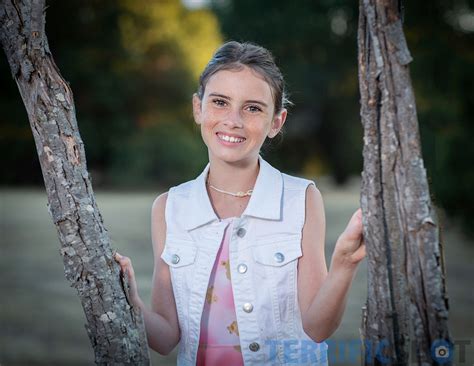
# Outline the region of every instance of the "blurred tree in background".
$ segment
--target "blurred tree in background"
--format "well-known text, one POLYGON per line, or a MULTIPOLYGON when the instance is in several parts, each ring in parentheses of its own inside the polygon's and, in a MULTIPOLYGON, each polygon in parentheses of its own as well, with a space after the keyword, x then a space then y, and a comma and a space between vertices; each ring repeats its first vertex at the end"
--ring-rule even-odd
POLYGON ((284 0, 267 0, 256 2, 250 0, 234 1, 219 1, 215 0, 213 6, 220 19, 223 33, 229 39, 253 41, 270 49, 276 58, 277 62, 285 76, 291 99, 296 106, 290 109, 289 119, 286 124, 283 142, 275 152, 272 148, 270 153, 285 171, 296 172, 304 170, 309 174, 332 173, 338 183, 344 182, 350 173, 359 173, 362 169, 361 150, 362 129, 359 116, 356 47, 355 35, 357 28, 358 4, 354 2, 338 0, 328 1, 301 0, 297 4, 284 0))
MULTIPOLYGON (((65 2, 50 0, 46 26, 54 58, 73 89, 79 125, 85 145, 89 167, 94 185, 135 187, 168 186, 195 177, 207 160, 207 152, 191 115, 191 97, 197 86, 198 75, 213 52, 223 40, 233 39, 258 43, 271 49, 286 78, 291 99, 295 104, 290 113, 282 141, 271 141, 265 147, 263 155, 289 173, 314 175, 331 174, 339 184, 362 170, 362 128, 359 116, 359 98, 357 80, 356 37, 359 4, 346 0, 300 1, 296 3, 282 0, 186 0, 184 5, 178 0, 147 1, 143 0, 73 0, 65 2)), ((474 173, 471 162, 474 158, 473 125, 470 120, 474 113, 474 0, 435 0, 429 4, 405 1, 405 32, 414 60, 410 66, 415 89, 425 161, 435 202, 453 216, 461 217, 467 228, 473 232, 469 211, 474 205, 474 173)), ((4 58, 0 62, 1 151, 5 166, 1 184, 42 184, 42 178, 26 114, 4 58)))
POLYGON ((406 32, 408 43, 415 60, 410 66, 415 89, 425 163, 427 167, 435 203, 445 208, 448 214, 460 219, 467 233, 474 237, 474 228, 472 224, 474 201, 474 171, 473 167, 474 155, 474 125, 472 121, 474 114, 474 1, 454 0, 444 1, 438 0, 427 6, 417 2, 406 3, 406 32))

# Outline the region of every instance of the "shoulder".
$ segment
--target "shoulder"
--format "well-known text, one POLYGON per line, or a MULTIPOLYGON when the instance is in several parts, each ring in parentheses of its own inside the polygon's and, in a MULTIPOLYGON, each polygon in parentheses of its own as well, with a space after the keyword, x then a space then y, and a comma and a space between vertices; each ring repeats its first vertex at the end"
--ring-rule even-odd
POLYGON ((165 192, 156 197, 152 205, 151 212, 151 218, 152 232, 156 230, 160 232, 165 231, 166 227, 166 206, 169 192, 165 192))
POLYGON ((168 191, 161 194, 157 197, 155 199, 152 205, 152 213, 155 214, 162 212, 164 213, 168 196, 168 191))
POLYGON ((152 219, 154 222, 158 219, 163 219, 160 221, 165 221, 165 218, 167 211, 175 212, 181 206, 183 202, 187 202, 192 192, 192 188, 195 181, 195 180, 190 180, 180 184, 172 187, 167 191, 163 193, 156 197, 152 205, 152 219))
POLYGON ((319 216, 323 206, 321 194, 314 181, 313 180, 291 175, 290 174, 282 173, 283 183, 283 199, 286 209, 293 213, 296 212, 298 219, 298 225, 302 226, 309 222, 310 226, 313 221, 313 217, 319 216))
POLYGON ((152 211, 165 211, 167 201, 175 196, 182 196, 186 197, 189 196, 194 180, 190 180, 180 184, 176 186, 171 187, 168 191, 161 194, 154 200, 152 207, 152 211))
POLYGON ((315 182, 312 180, 300 177, 295 176, 285 173, 281 173, 282 175, 283 180, 285 189, 295 190, 300 189, 305 189, 309 186, 311 185, 311 186, 315 187, 315 182))
POLYGON ((319 189, 313 184, 309 184, 306 189, 306 211, 320 211, 324 209, 323 198, 321 193, 319 189))
POLYGON ((183 195, 181 194, 188 195, 192 188, 194 183, 195 183, 196 179, 194 179, 182 183, 176 186, 171 187, 169 191, 169 193, 174 194, 178 194, 183 195))
POLYGON ((307 186, 305 197, 305 216, 303 228, 303 233, 307 233, 309 231, 325 231, 325 212, 323 198, 321 193, 317 187, 313 183, 307 186))
POLYGON ((304 178, 290 175, 282 172, 284 182, 285 190, 294 191, 296 195, 300 197, 301 205, 304 201, 306 216, 305 223, 315 218, 320 219, 322 214, 324 217, 324 207, 322 195, 319 189, 318 189, 314 180, 304 178))

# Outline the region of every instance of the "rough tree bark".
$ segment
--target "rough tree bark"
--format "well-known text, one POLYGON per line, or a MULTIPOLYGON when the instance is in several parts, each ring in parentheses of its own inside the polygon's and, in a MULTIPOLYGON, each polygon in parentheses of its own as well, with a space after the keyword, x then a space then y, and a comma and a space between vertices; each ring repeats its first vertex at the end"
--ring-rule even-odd
POLYGON ((41 166, 48 198, 48 206, 59 236, 66 277, 78 292, 87 320, 86 329, 95 352, 95 364, 149 365, 149 354, 142 315, 139 309, 133 308, 128 300, 128 280, 120 277, 120 267, 113 259, 110 240, 95 200, 86 166, 84 147, 78 130, 72 93, 68 83, 62 78, 50 52, 45 31, 45 15, 44 0, 0 0, 0 40, 27 111, 41 166))
POLYGON ((365 364, 380 364, 405 365, 413 361, 420 365, 437 364, 433 357, 436 345, 451 345, 447 324, 448 306, 445 285, 443 258, 435 210, 431 202, 421 150, 414 94, 411 84, 408 64, 412 61, 402 29, 401 4, 399 0, 360 0, 358 39, 358 56, 362 122, 364 129, 364 161, 361 203, 364 219, 364 234, 368 252, 368 297, 364 315, 363 334, 366 347, 365 364), (413 347, 414 353, 410 358, 410 351, 413 347))

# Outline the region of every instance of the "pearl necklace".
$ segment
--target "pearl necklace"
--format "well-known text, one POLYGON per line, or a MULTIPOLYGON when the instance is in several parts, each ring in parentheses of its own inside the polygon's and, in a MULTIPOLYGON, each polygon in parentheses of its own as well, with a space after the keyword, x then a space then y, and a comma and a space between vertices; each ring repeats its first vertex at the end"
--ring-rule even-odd
POLYGON ((235 197, 240 197, 251 196, 252 192, 253 194, 253 189, 251 189, 245 192, 241 191, 235 192, 237 193, 229 192, 225 191, 217 188, 210 184, 209 180, 209 176, 207 179, 207 184, 213 189, 219 192, 226 194, 231 195, 235 197))

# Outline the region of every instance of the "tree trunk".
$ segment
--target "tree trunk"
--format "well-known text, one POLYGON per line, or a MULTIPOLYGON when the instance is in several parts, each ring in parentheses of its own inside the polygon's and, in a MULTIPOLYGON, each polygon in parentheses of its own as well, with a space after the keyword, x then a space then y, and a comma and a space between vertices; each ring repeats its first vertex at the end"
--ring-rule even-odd
POLYGON ((365 364, 376 364, 406 365, 413 361, 420 365, 436 364, 436 356, 444 357, 442 353, 435 354, 440 346, 452 347, 447 325, 448 305, 445 287, 443 257, 435 211, 430 199, 429 189, 422 157, 414 95, 410 78, 408 65, 412 60, 403 34, 400 0, 360 0, 358 39, 358 56, 362 122, 364 129, 364 164, 361 201, 364 219, 364 235, 368 253, 368 297, 364 317, 365 364), (410 349, 415 351, 410 360, 410 349))
POLYGON ((44 0, 1 0, 0 5, 1 42, 27 111, 36 146, 48 196, 48 207, 59 236, 66 277, 78 292, 87 320, 86 329, 95 352, 95 364, 149 365, 149 353, 142 315, 138 308, 133 308, 128 300, 128 280, 120 277, 120 267, 113 259, 109 237, 96 203, 86 165, 84 147, 78 130, 72 93, 68 83, 62 78, 49 50, 45 29, 45 17, 44 0))

